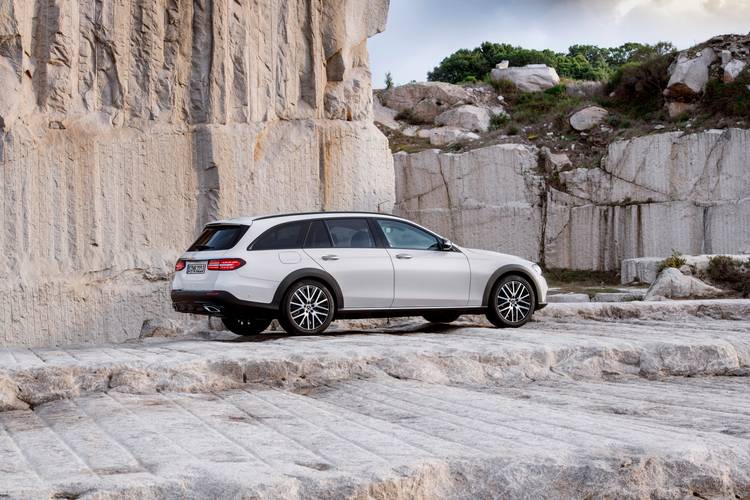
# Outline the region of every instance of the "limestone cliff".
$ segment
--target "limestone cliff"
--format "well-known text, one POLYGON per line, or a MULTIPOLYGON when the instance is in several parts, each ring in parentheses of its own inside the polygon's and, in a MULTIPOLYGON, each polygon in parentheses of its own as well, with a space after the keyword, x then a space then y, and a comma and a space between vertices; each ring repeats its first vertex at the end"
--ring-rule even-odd
POLYGON ((168 281, 173 262, 207 220, 246 214, 296 210, 339 209, 390 210, 393 200, 392 162, 386 140, 372 124, 372 98, 366 38, 384 29, 389 0, 6 0, 0 3, 0 191, 2 197, 0 285, 4 298, 0 312, 0 344, 42 344, 121 340, 138 335, 144 320, 169 315, 168 281))
POLYGON ((508 252, 545 263, 548 267, 603 270, 619 269, 623 259, 637 257, 666 257, 675 249, 687 254, 715 253, 750 254, 750 132, 741 128, 692 133, 660 133, 612 143, 599 167, 545 171, 544 155, 533 145, 501 144, 458 154, 429 150, 414 154, 399 153, 395 155, 397 205, 396 211, 423 223, 464 245, 508 252))

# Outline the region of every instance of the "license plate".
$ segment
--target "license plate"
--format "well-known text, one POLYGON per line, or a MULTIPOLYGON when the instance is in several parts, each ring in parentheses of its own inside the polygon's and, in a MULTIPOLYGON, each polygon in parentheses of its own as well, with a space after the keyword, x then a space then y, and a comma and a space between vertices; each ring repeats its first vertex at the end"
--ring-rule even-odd
POLYGON ((206 271, 206 262, 200 263, 187 263, 186 274, 204 274, 206 271))

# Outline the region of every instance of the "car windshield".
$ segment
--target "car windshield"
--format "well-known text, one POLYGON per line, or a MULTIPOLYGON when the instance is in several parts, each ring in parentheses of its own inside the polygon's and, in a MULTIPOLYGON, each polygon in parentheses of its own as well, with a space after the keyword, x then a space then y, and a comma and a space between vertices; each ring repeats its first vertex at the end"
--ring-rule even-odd
POLYGON ((239 241, 248 229, 248 226, 240 225, 213 225, 207 226, 195 242, 188 250, 189 252, 202 251, 206 251, 227 250, 233 248, 239 241))

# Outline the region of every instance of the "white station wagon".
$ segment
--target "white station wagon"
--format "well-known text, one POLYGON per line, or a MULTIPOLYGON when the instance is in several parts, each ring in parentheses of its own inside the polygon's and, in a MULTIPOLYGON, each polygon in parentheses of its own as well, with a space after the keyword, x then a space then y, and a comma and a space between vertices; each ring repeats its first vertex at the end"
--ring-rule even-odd
POLYGON ((228 330, 240 335, 253 335, 264 331, 275 318, 289 334, 320 334, 336 319, 421 316, 431 322, 451 323, 463 314, 484 314, 496 327, 519 327, 529 321, 535 311, 546 305, 547 284, 538 265, 520 258, 494 252, 464 248, 408 220, 383 214, 351 212, 319 212, 233 219, 208 224, 193 245, 180 258, 176 265, 171 294, 174 309, 179 312, 221 317, 228 330))

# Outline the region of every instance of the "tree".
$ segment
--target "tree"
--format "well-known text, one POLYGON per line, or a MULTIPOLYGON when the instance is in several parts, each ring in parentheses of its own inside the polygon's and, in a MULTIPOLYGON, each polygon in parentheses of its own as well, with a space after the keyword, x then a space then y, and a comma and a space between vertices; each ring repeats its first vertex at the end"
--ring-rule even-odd
POLYGON ((530 64, 545 64, 555 68, 561 76, 575 79, 607 81, 626 63, 645 61, 656 56, 664 55, 676 50, 670 42, 660 42, 653 45, 631 42, 612 48, 605 48, 592 45, 572 45, 566 53, 557 53, 549 49, 541 50, 529 49, 504 43, 485 42, 473 49, 460 49, 444 59, 432 72, 428 73, 428 80, 454 83, 486 79, 494 67, 500 62, 506 60, 513 66, 522 66, 530 64))
POLYGON ((387 89, 391 89, 394 85, 394 83, 391 72, 390 71, 386 73, 385 78, 385 88, 387 89))

